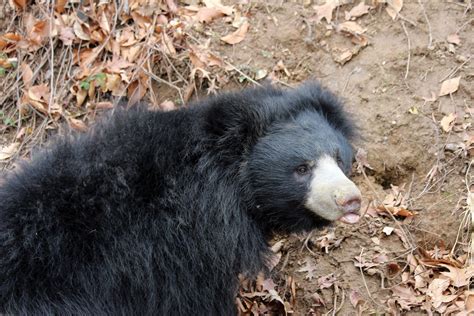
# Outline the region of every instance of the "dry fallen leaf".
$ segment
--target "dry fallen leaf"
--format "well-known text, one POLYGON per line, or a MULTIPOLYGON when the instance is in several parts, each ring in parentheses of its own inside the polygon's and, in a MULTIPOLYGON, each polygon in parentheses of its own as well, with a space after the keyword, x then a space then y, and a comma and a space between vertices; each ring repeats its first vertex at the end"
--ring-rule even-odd
POLYGON ((386 11, 392 18, 393 20, 397 17, 403 6, 403 0, 387 0, 388 7, 387 5, 386 11))
POLYGON ((23 95, 21 99, 21 104, 28 104, 40 112, 44 114, 48 114, 48 105, 50 93, 49 88, 46 84, 42 84, 38 85, 29 87, 23 95))
POLYGON ((364 15, 368 13, 371 8, 372 10, 372 6, 366 5, 364 1, 361 1, 358 5, 354 7, 348 12, 346 12, 345 17, 346 20, 350 20, 364 15))
POLYGON ((410 287, 400 286, 402 285, 396 285, 391 288, 391 290, 398 303, 401 307, 402 309, 409 310, 413 307, 416 306, 420 306, 424 299, 422 296, 418 296, 414 290, 410 287))
POLYGON ((102 11, 102 13, 99 17, 98 21, 100 26, 102 30, 103 31, 107 34, 109 34, 111 31, 110 23, 108 18, 105 12, 106 11, 102 11))
POLYGON ((79 87, 76 93, 75 93, 77 105, 79 107, 83 104, 87 96, 88 92, 88 91, 79 87))
POLYGON ((457 91, 459 87, 461 76, 454 78, 445 80, 442 84, 440 89, 439 96, 442 96, 447 95, 453 93, 457 91))
POLYGON ((422 266, 424 265, 417 265, 414 271, 414 275, 415 283, 414 287, 417 289, 424 289, 427 287, 428 283, 428 279, 429 273, 427 273, 427 270, 422 266))
POLYGON ((472 291, 465 291, 466 299, 466 310, 471 312, 474 311, 474 292, 472 291))
POLYGON ((361 27, 358 23, 351 21, 347 21, 337 25, 336 30, 340 32, 343 32, 348 33, 351 35, 357 36, 363 34, 368 29, 361 27))
POLYGON ((21 36, 15 33, 5 33, 7 34, 0 35, 0 49, 2 52, 7 53, 14 50, 16 46, 17 43, 22 40, 21 36))
POLYGON ((211 7, 213 8, 204 7, 200 8, 196 15, 196 18, 199 22, 204 23, 209 23, 213 21, 215 19, 225 16, 225 15, 222 11, 217 8, 211 7))
POLYGON ((426 294, 431 297, 432 301, 433 307, 436 308, 440 307, 443 303, 451 302, 453 300, 458 296, 454 295, 448 295, 443 293, 447 290, 448 286, 449 288, 450 281, 449 279, 445 279, 437 278, 433 280, 432 280, 428 287, 426 294))
POLYGON ((90 41, 91 39, 90 35, 84 31, 84 29, 82 25, 77 21, 76 20, 73 26, 74 34, 80 39, 86 41, 90 41))
POLYGON ((444 264, 440 264, 440 265, 446 268, 450 271, 448 272, 441 272, 441 274, 447 277, 451 280, 451 284, 456 287, 462 287, 468 285, 472 276, 474 276, 474 266, 469 266, 465 268, 459 268, 444 264))
POLYGON ((376 209, 381 212, 388 212, 394 215, 395 216, 407 217, 411 217, 415 215, 415 213, 409 210, 402 207, 393 206, 387 205, 379 205, 376 209))
POLYGON ((454 33, 447 36, 447 42, 450 43, 457 45, 460 45, 461 41, 459 35, 456 33, 454 33))
POLYGON ((84 132, 87 131, 87 126, 83 121, 73 118, 69 118, 68 121, 70 127, 75 130, 80 132, 84 132))
POLYGON ((54 8, 56 12, 60 13, 60 14, 64 12, 66 4, 67 4, 68 0, 56 0, 54 8))
POLYGON ((247 17, 243 16, 242 15, 241 11, 239 11, 237 10, 234 15, 234 18, 232 22, 232 26, 235 28, 239 28, 247 19, 247 17))
POLYGON ((233 45, 239 43, 244 40, 244 39, 249 27, 249 24, 246 20, 236 31, 223 37, 221 37, 221 40, 229 44, 233 45))
POLYGON ((374 244, 379 245, 380 245, 380 239, 377 237, 372 237, 371 239, 374 244))
POLYGON ((72 45, 75 38, 76 38, 73 28, 69 27, 64 27, 59 29, 59 39, 62 41, 64 45, 72 45))
POLYGON ((313 259, 309 257, 306 257, 305 261, 305 265, 296 272, 307 272, 305 278, 305 279, 310 280, 315 277, 314 272, 317 268, 315 264, 313 259))
POLYGON ((3 160, 5 160, 13 156, 16 152, 20 145, 20 143, 19 142, 15 142, 8 145, 6 145, 0 148, 0 161, 3 160))
POLYGON ((21 65, 22 77, 23 82, 25 86, 26 87, 30 87, 32 82, 33 74, 33 72, 30 66, 27 64, 23 62, 21 65))
POLYGON ((206 7, 215 7, 222 6, 222 4, 221 0, 204 0, 202 1, 206 7))
POLYGON ((458 116, 454 113, 450 113, 449 115, 445 116, 441 119, 440 124, 442 128, 445 132, 447 132, 451 131, 457 117, 458 116))
POLYGON ((200 46, 190 44, 189 47, 190 48, 189 53, 189 57, 194 68, 200 68, 205 69, 209 66, 210 67, 214 66, 223 67, 224 65, 223 60, 218 56, 210 52, 208 48, 202 45, 198 45, 200 46))
POLYGON ((360 52, 362 46, 353 46, 352 48, 348 49, 349 48, 344 48, 334 47, 331 52, 334 60, 335 61, 340 64, 343 65, 349 61, 356 55, 360 52))
POLYGON ((134 64, 129 62, 122 58, 114 55, 111 61, 107 62, 106 66, 105 67, 107 71, 111 73, 120 74, 123 70, 132 66, 134 66, 134 64))
POLYGON ((316 21, 319 22, 324 18, 326 19, 327 23, 330 23, 332 19, 332 15, 333 11, 336 7, 340 5, 339 1, 337 0, 327 0, 326 4, 321 5, 313 6, 313 8, 316 12, 316 21))
POLYGON ((316 245, 321 249, 325 251, 325 253, 328 253, 330 248, 337 248, 343 240, 345 238, 336 238, 335 231, 334 229, 330 229, 328 233, 316 239, 316 245))
POLYGON ((338 63, 342 65, 352 59, 353 55, 353 53, 348 49, 344 49, 346 50, 342 50, 339 54, 333 54, 333 59, 338 63))
POLYGON ((26 31, 26 35, 25 39, 18 44, 20 48, 26 49, 30 51, 34 51, 42 47, 44 41, 48 38, 50 31, 54 32, 57 31, 53 23, 50 30, 50 22, 46 20, 42 20, 38 19, 32 14, 28 12, 25 16, 23 20, 26 31))
POLYGON ((24 0, 13 0, 14 7, 20 10, 24 10, 26 7, 26 2, 28 1, 24 0))
POLYGON ((311 299, 312 298, 314 302, 313 301, 313 306, 317 307, 322 306, 326 306, 326 303, 325 303, 323 298, 316 292, 311 295, 311 299))
POLYGON ((217 9, 224 14, 228 16, 229 16, 233 14, 233 7, 231 6, 226 6, 221 3, 221 1, 217 0, 203 0, 202 2, 204 3, 207 8, 217 9))
POLYGON ((332 273, 318 278, 317 282, 318 282, 319 289, 330 288, 337 280, 336 275, 335 277, 334 273, 332 273))
POLYGON ((164 52, 168 55, 175 57, 177 53, 172 40, 164 31, 161 35, 162 35, 162 44, 164 52))
POLYGON ((349 295, 349 298, 351 303, 354 308, 356 308, 358 304, 362 301, 363 301, 363 296, 357 291, 352 289, 349 295))
POLYGON ((138 77, 138 79, 132 82, 127 88, 128 104, 131 105, 137 104, 145 95, 148 89, 148 83, 147 76, 143 73, 141 73, 138 77))
POLYGON ((119 87, 121 80, 121 79, 120 75, 116 74, 106 74, 106 76, 105 91, 103 92, 111 91, 113 95, 115 95, 120 92, 117 90, 120 90, 119 87))

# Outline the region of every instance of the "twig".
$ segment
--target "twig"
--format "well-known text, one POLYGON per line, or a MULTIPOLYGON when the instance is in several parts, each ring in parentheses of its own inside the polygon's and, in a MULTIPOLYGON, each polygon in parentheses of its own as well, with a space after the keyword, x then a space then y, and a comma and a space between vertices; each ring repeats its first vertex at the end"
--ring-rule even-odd
POLYGON ((281 79, 276 78, 272 78, 272 82, 273 81, 286 87, 291 88, 295 88, 295 86, 293 85, 280 80, 281 79))
MULTIPOLYGON (((341 301, 338 307, 336 309, 337 297, 336 295, 335 297, 334 304, 334 308, 333 315, 335 316, 342 308, 344 304, 345 298, 345 292, 343 288, 338 288, 341 290, 342 294, 341 301)), ((336 287, 337 286, 335 282, 334 287, 336 287)))
POLYGON ((403 29, 405 33, 407 38, 408 48, 408 54, 407 61, 406 72, 404 78, 406 80, 408 76, 409 72, 411 55, 411 42, 408 33, 407 29, 406 29, 404 21, 400 21, 403 29))
POLYGON ((156 81, 163 83, 177 90, 177 91, 179 95, 180 99, 183 103, 184 105, 184 99, 180 88, 170 82, 167 81, 157 76, 151 72, 142 67, 141 66, 142 71, 143 71, 149 76, 156 81))
POLYGON ((418 0, 418 2, 422 10, 423 14, 428 26, 429 36, 428 50, 432 48, 432 31, 430 22, 427 15, 423 4, 421 0, 418 0))
POLYGON ((343 95, 348 85, 350 79, 353 74, 360 71, 360 68, 359 67, 355 67, 349 74, 350 75, 348 75, 343 88, 342 93, 343 95))
POLYGON ((291 252, 292 251, 288 251, 288 252, 285 258, 279 271, 281 272, 284 271, 288 263, 291 252))
POLYGON ((463 217, 459 226, 458 229, 455 241, 450 252, 451 255, 454 255, 454 252, 459 242, 460 236, 461 235, 465 225, 467 224, 469 228, 470 225, 467 223, 469 223, 470 215, 471 215, 469 211, 465 211, 463 217))
POLYGON ((226 61, 224 61, 225 64, 230 67, 234 70, 238 72, 241 75, 247 80, 253 83, 258 86, 261 86, 261 84, 251 78, 236 67, 228 62, 226 61))
POLYGON ((303 243, 303 245, 300 250, 300 254, 305 247, 312 255, 316 255, 316 253, 315 253, 309 248, 308 243, 310 239, 312 236, 312 232, 310 232, 307 237, 303 243))
POLYGON ((417 27, 417 24, 414 22, 405 17, 399 13, 397 13, 397 16, 402 20, 410 24, 415 27, 417 27))
POLYGON ((472 56, 469 56, 466 61, 465 61, 460 65, 453 70, 451 71, 438 82, 440 83, 451 77, 457 73, 464 65, 470 61, 472 56))
POLYGON ((167 54, 162 54, 165 58, 168 63, 175 72, 178 77, 187 85, 190 83, 182 76, 180 71, 177 70, 173 63, 169 58, 167 54))
POLYGON ((306 25, 308 29, 307 36, 305 37, 304 38, 305 43, 309 44, 313 44, 312 26, 307 19, 303 19, 303 21, 306 25))
POLYGON ((474 21, 474 18, 472 18, 470 19, 459 27, 456 31, 455 33, 457 34, 465 27, 473 21, 474 21))
MULTIPOLYGON (((365 276, 362 269, 362 265, 359 265, 359 269, 362 277, 362 279, 368 295, 372 302, 378 306, 383 308, 385 311, 385 307, 380 304, 377 302, 376 302, 371 293, 365 278, 365 276)), ((359 258, 360 257, 362 261, 362 257, 364 249, 362 246, 359 258)))
MULTIPOLYGON (((459 239, 459 237, 466 224, 468 231, 473 229, 474 225, 474 205, 472 199, 471 201, 467 201, 468 209, 466 210, 458 230, 455 243, 454 244, 450 253, 453 254, 459 239)), ((467 192, 467 199, 471 199, 471 195, 470 186, 471 184, 470 171, 473 161, 471 160, 467 168, 465 175, 465 181, 467 192)), ((474 237, 474 233, 473 232, 469 241, 470 245, 468 252, 472 255, 473 247, 473 242, 472 237, 474 237)), ((470 264, 473 264, 471 256, 471 260, 470 264)))
POLYGON ((50 92, 48 104, 48 115, 51 116, 50 109, 53 105, 55 92, 54 79, 55 79, 54 64, 54 51, 55 43, 53 40, 53 36, 50 35, 53 33, 54 9, 54 5, 55 1, 51 1, 50 10, 49 31, 50 37, 49 35, 50 53, 50 92))

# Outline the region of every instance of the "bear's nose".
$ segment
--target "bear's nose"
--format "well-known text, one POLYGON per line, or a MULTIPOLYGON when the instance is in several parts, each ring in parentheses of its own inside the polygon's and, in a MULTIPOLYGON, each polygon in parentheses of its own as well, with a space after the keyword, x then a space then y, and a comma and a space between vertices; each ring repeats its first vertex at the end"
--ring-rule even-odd
POLYGON ((352 197, 344 202, 340 205, 346 214, 347 213, 359 213, 359 211, 361 207, 361 201, 360 197, 352 197))

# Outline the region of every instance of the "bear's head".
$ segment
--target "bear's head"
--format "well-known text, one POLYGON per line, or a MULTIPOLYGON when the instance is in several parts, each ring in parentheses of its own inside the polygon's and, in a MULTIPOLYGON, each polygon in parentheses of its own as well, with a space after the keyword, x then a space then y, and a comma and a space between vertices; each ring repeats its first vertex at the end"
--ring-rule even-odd
POLYGON ((318 113, 313 111, 303 111, 296 116, 280 122, 276 122, 269 127, 265 136, 261 137, 252 149, 248 161, 248 174, 253 198, 256 204, 255 214, 260 220, 265 221, 265 226, 273 231, 288 232, 306 230, 325 225, 332 221, 339 220, 349 223, 354 223, 358 221, 361 198, 360 192, 354 183, 348 179, 353 158, 352 149, 348 141, 341 132, 331 127, 326 119, 318 113))
POLYGON ((294 90, 283 90, 267 87, 249 91, 243 94, 227 95, 213 106, 208 119, 208 130, 214 139, 213 149, 223 164, 232 170, 238 161, 239 176, 244 178, 246 196, 251 214, 267 232, 294 232, 324 226, 338 219, 347 223, 354 223, 358 221, 361 201, 361 193, 353 182, 348 179, 353 159, 353 153, 350 141, 354 134, 354 128, 336 97, 315 83, 308 83, 294 90))

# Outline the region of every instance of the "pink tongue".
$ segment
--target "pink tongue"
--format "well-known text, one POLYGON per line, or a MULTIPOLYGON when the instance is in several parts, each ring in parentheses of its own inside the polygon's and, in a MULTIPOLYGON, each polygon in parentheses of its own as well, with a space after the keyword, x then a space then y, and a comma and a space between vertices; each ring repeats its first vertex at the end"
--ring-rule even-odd
POLYGON ((357 214, 353 213, 347 213, 339 219, 341 221, 348 224, 353 224, 358 222, 360 218, 361 217, 357 214))

